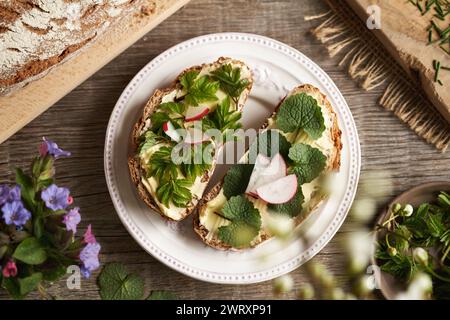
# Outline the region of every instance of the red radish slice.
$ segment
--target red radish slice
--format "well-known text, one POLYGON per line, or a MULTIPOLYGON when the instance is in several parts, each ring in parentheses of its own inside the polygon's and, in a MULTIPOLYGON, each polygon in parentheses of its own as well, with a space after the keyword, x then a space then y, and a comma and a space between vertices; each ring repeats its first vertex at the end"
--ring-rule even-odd
POLYGON ((282 156, 278 153, 272 158, 268 164, 267 163, 268 158, 260 154, 258 154, 253 171, 252 172, 246 192, 250 195, 257 196, 256 190, 260 187, 270 183, 283 177, 287 175, 287 166, 282 156))
POLYGON ((209 137, 201 130, 198 128, 192 127, 188 129, 187 128, 186 135, 184 138, 184 142, 188 144, 199 144, 209 140, 209 137))
POLYGON ((170 121, 163 123, 163 130, 172 140, 176 142, 180 142, 181 141, 181 137, 174 126, 170 121))
POLYGON ((272 159, 269 166, 267 168, 264 172, 265 175, 270 176, 274 179, 273 180, 283 177, 287 175, 287 166, 285 161, 279 152, 272 159))
POLYGON ((257 193, 260 198, 265 201, 272 204, 280 204, 285 203, 291 200, 295 195, 297 191, 298 184, 297 183, 297 178, 295 174, 291 174, 265 185, 258 188, 257 193))
POLYGON ((257 194, 255 193, 256 189, 256 185, 261 174, 270 164, 271 159, 261 154, 258 154, 256 158, 254 166, 252 171, 246 191, 246 193, 247 193, 252 196, 257 197, 257 194))
POLYGON ((194 107, 190 106, 187 110, 186 112, 185 119, 186 122, 189 122, 201 119, 202 118, 208 114, 210 110, 209 109, 208 107, 203 106, 198 107, 194 107))

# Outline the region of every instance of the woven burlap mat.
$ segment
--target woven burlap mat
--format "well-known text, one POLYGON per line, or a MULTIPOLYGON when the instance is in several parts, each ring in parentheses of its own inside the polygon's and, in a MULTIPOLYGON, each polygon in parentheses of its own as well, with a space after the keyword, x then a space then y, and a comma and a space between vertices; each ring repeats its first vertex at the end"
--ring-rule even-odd
POLYGON ((314 16, 305 17, 305 20, 317 21, 317 25, 312 31, 313 35, 326 46, 331 58, 339 54, 342 57, 339 64, 347 69, 350 76, 362 86, 367 92, 383 85, 384 92, 380 97, 379 104, 392 112, 420 136, 444 153, 450 143, 450 126, 422 92, 421 88, 412 81, 407 74, 388 52, 377 38, 343 0, 324 0, 332 10, 325 13, 314 16))

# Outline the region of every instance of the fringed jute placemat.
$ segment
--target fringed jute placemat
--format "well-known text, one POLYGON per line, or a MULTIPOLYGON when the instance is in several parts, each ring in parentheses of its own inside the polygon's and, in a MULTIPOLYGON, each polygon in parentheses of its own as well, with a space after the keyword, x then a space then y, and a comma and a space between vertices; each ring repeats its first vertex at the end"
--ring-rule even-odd
POLYGON ((313 35, 326 46, 331 58, 341 53, 342 57, 339 65, 345 67, 352 79, 358 82, 362 88, 368 91, 384 85, 384 91, 379 101, 380 105, 391 111, 427 142, 436 146, 436 148, 444 152, 450 144, 450 126, 443 117, 434 107, 421 90, 387 51, 376 37, 343 0, 325 0, 330 7, 330 11, 319 15, 306 17, 305 20, 317 20, 319 25, 312 30, 313 35))

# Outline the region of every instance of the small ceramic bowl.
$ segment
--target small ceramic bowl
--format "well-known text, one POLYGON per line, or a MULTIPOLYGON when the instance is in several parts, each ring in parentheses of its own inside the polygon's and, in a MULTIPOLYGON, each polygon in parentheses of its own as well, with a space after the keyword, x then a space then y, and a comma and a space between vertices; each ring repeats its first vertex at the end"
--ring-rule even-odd
MULTIPOLYGON (((391 208, 393 204, 397 203, 404 204, 411 204, 415 209, 421 204, 427 202, 435 202, 440 191, 450 192, 450 181, 442 181, 440 182, 432 182, 423 184, 413 188, 403 193, 394 199, 380 214, 375 225, 381 225, 389 218, 389 208, 391 208)), ((388 273, 381 271, 378 280, 378 285, 383 295, 386 299, 393 300, 397 295, 399 293, 405 289, 405 285, 401 283, 388 273)), ((374 241, 378 241, 379 238, 384 235, 382 230, 374 233, 374 241)), ((372 260, 373 265, 377 265, 377 261, 373 255, 372 260)))

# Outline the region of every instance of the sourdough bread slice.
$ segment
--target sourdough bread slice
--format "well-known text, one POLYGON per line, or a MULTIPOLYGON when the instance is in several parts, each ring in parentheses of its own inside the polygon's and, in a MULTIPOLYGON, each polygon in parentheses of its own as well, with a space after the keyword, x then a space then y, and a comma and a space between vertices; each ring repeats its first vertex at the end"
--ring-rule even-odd
MULTIPOLYGON (((285 99, 293 95, 304 93, 314 98, 318 103, 321 108, 325 124, 325 130, 320 138, 315 141, 302 134, 299 141, 288 134, 282 133, 290 142, 299 142, 307 144, 319 149, 326 157, 326 164, 323 173, 338 171, 340 167, 342 143, 341 142, 341 131, 339 128, 336 114, 326 96, 318 89, 312 85, 306 84, 293 89, 279 104, 272 115, 261 128, 263 130, 277 130, 275 120, 279 108, 285 99)), ((217 249, 228 250, 226 249, 239 250, 220 240, 217 235, 218 229, 222 226, 226 226, 228 221, 213 212, 219 212, 227 199, 223 194, 223 178, 222 181, 213 187, 210 192, 203 197, 198 206, 198 210, 194 218, 194 230, 206 244, 217 249)), ((326 197, 325 193, 321 192, 319 184, 321 180, 317 177, 315 181, 302 185, 302 189, 305 199, 302 212, 293 219, 296 227, 309 216, 322 202, 326 197)), ((262 226, 258 236, 251 242, 250 247, 254 247, 272 237, 268 231, 264 228, 264 216, 261 212, 262 221, 262 226)), ((265 210, 265 205, 262 200, 257 200, 247 196, 254 206, 260 210, 265 210)))
POLYGON ((160 8, 165 4, 166 0, 112 0, 108 1, 90 0, 0 0, 0 97, 24 86, 28 83, 44 76, 52 69, 81 53, 123 18, 132 15, 136 15, 150 6, 154 11, 147 14, 156 14, 156 8, 160 8))
MULTIPOLYGON (((140 198, 152 209, 160 214, 161 216, 170 220, 178 221, 183 219, 191 213, 202 196, 205 189, 215 169, 215 161, 214 159, 210 169, 197 179, 192 187, 193 195, 192 199, 185 208, 165 207, 157 198, 154 185, 150 185, 149 181, 146 177, 145 161, 136 155, 140 142, 141 136, 150 128, 151 124, 150 118, 154 112, 158 111, 158 108, 161 103, 172 101, 178 97, 183 90, 181 83, 182 76, 191 71, 198 71, 200 76, 209 74, 213 71, 225 65, 230 65, 234 68, 239 67, 241 71, 241 79, 246 79, 248 84, 239 97, 235 106, 236 110, 241 112, 243 108, 253 84, 252 74, 250 68, 243 62, 229 58, 221 57, 214 63, 191 67, 182 72, 173 83, 171 87, 164 89, 156 90, 145 106, 142 115, 135 125, 132 134, 132 153, 128 159, 128 164, 131 178, 136 187, 140 198)), ((216 149, 215 156, 220 152, 216 149)))

